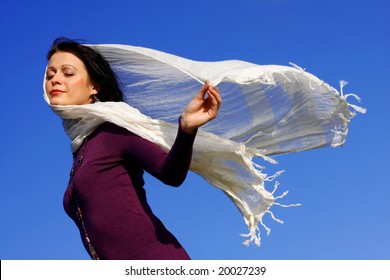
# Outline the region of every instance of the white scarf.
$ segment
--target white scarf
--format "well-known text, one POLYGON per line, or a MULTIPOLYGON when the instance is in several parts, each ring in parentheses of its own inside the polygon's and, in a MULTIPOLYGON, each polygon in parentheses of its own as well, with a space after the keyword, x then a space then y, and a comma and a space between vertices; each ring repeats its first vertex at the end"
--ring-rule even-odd
MULTIPOLYGON (((354 114, 349 107, 364 114, 365 109, 347 103, 346 98, 351 95, 358 99, 354 94, 344 95, 342 89, 345 83, 342 83, 340 93, 329 85, 295 65, 291 67, 271 65, 263 66, 235 60, 216 62, 197 62, 147 48, 119 45, 93 45, 108 61, 122 83, 126 102, 101 102, 84 105, 50 106, 62 118, 65 130, 72 141, 72 152, 76 151, 86 137, 90 134, 103 122, 111 122, 161 146, 164 150, 169 150, 175 139, 177 131, 177 120, 185 106, 199 90, 206 79, 210 80, 213 85, 218 85, 223 101, 218 117, 201 128, 196 137, 190 169, 203 177, 207 182, 223 191, 235 204, 241 212, 250 232, 242 235, 249 238, 243 244, 248 245, 253 242, 260 247, 260 235, 259 222, 269 234, 270 230, 262 221, 264 214, 269 213, 274 220, 280 222, 269 209, 273 204, 284 207, 297 206, 279 204, 276 200, 285 196, 287 192, 279 196, 273 196, 279 184, 275 183, 272 193, 266 190, 264 184, 278 176, 281 172, 268 176, 260 171, 264 168, 251 161, 255 156, 274 163, 267 155, 295 152, 326 146, 338 146, 343 144, 346 138, 350 119, 354 114)), ((49 103, 45 92, 45 100, 49 103)))

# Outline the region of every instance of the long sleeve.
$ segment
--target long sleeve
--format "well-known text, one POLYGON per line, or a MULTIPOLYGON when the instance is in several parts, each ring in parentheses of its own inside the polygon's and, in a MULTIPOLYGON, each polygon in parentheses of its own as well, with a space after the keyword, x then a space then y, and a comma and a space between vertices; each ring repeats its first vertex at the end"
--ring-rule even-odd
POLYGON ((164 183, 176 187, 181 185, 185 179, 189 168, 192 156, 192 148, 196 134, 188 134, 183 131, 179 127, 176 139, 170 151, 166 152, 156 144, 142 138, 130 132, 123 128, 110 124, 109 128, 116 136, 112 138, 114 142, 113 145, 117 145, 116 150, 118 151, 125 161, 129 161, 131 164, 135 164, 164 183))

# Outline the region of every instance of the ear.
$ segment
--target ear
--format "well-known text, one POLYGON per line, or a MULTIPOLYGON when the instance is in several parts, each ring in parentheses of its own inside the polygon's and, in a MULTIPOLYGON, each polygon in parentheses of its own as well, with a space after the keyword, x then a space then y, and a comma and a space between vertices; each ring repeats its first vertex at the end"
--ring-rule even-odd
POLYGON ((100 87, 98 85, 92 84, 91 87, 91 95, 95 95, 96 94, 100 91, 100 87))

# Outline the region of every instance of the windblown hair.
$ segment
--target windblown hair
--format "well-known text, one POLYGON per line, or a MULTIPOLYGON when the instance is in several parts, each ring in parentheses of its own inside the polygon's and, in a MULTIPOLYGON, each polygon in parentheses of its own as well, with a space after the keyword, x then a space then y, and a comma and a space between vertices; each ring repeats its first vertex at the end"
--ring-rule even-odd
POLYGON ((88 46, 82 44, 75 40, 73 40, 63 37, 59 37, 53 41, 52 45, 47 54, 48 61, 56 52, 69 52, 76 56, 84 63, 90 78, 94 85, 96 85, 99 90, 96 97, 102 102, 109 101, 114 101, 116 102, 123 101, 123 94, 120 88, 117 76, 116 76, 107 60, 96 50, 88 46))

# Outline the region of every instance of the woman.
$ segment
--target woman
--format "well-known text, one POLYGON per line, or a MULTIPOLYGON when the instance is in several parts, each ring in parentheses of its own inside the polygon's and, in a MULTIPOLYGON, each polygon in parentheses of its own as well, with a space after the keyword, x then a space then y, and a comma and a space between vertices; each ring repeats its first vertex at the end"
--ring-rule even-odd
MULTIPOLYGON (((84 246, 93 259, 189 259, 187 252, 154 214, 148 204, 143 186, 143 171, 147 171, 168 185, 179 186, 185 178, 191 161, 192 147, 198 128, 216 117, 221 103, 221 98, 216 87, 211 87, 208 80, 194 98, 184 109, 178 121, 179 127, 176 139, 170 151, 166 152, 155 144, 121 127, 109 122, 100 125, 84 139, 83 143, 74 154, 74 162, 68 187, 64 196, 64 209, 74 221, 79 229, 84 246)), ((51 105, 83 105, 110 101, 119 102, 123 101, 122 93, 115 75, 107 61, 96 50, 68 39, 60 38, 55 40, 47 55, 48 61, 45 82, 46 95, 51 105)))

